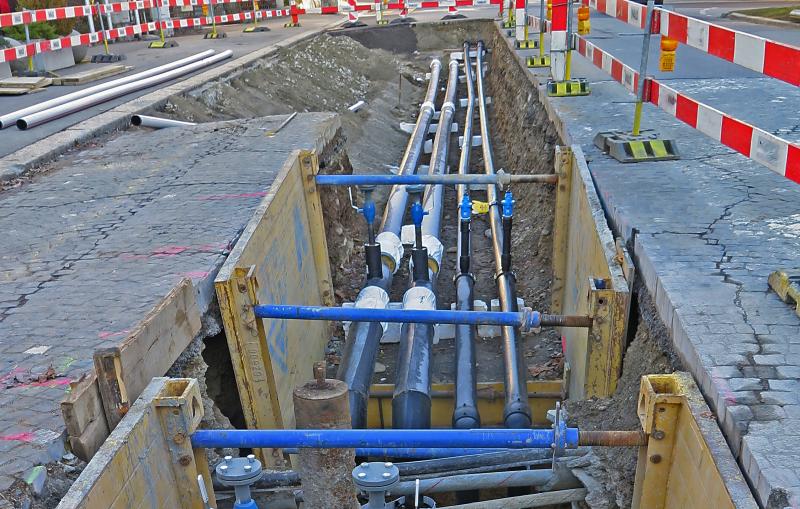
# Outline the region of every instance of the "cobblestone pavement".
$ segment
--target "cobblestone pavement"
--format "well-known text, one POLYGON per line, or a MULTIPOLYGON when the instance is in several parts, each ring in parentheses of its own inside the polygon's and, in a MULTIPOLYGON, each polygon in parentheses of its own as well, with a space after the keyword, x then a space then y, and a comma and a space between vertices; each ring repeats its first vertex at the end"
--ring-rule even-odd
POLYGON ((275 129, 286 117, 267 117, 242 124, 235 122, 156 131, 132 130, 97 148, 86 149, 61 159, 56 170, 18 189, 0 193, 0 230, 5 238, 0 245, 0 462, 0 492, 35 465, 58 459, 63 453, 63 423, 58 406, 70 382, 93 367, 92 355, 95 349, 119 344, 147 311, 185 276, 193 280, 202 314, 213 297, 213 278, 289 153, 297 148, 316 149, 325 128, 332 126, 333 114, 300 114, 273 137, 265 137, 265 130, 275 129))
MULTIPOLYGON (((574 76, 588 77, 592 90, 589 97, 556 99, 551 102, 566 123, 573 142, 581 145, 614 230, 634 243, 635 261, 667 327, 671 329, 676 350, 701 387, 762 506, 800 508, 800 318, 768 288, 767 277, 775 268, 800 268, 800 187, 722 146, 652 106, 645 106, 643 125, 679 142, 681 161, 624 165, 600 153, 592 143, 595 132, 610 129, 630 130, 633 108, 631 94, 577 54, 573 60, 574 76)), ((793 141, 798 141, 800 94, 795 87, 753 76, 751 72, 698 53, 683 52, 684 60, 678 59, 679 71, 669 86, 793 141)), ((633 37, 616 37, 616 42, 599 37, 593 41, 638 68, 640 43, 625 42, 633 37)), ((620 22, 592 13, 593 34, 628 33, 634 31, 620 22)))

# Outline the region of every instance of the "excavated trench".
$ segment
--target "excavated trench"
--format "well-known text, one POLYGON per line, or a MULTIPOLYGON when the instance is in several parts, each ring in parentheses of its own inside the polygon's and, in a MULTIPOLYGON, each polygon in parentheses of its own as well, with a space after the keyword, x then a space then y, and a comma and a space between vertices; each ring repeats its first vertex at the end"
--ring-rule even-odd
MULTIPOLYGON (((495 168, 514 173, 551 173, 558 135, 544 108, 498 31, 488 22, 473 22, 360 29, 324 34, 284 50, 233 77, 170 101, 159 115, 200 122, 309 111, 333 111, 340 114, 343 126, 319 158, 323 173, 388 173, 396 170, 409 136, 399 128, 400 122, 413 122, 426 86, 425 75, 432 57, 440 58, 446 65, 448 52, 459 50, 463 41, 483 39, 490 50, 486 82, 492 102, 489 109, 495 168), (355 114, 347 108, 362 99, 367 104, 355 114)), ((568 403, 570 423, 586 429, 637 429, 636 401, 640 374, 672 371, 677 365, 669 347, 669 335, 655 313, 647 292, 637 287, 622 381, 612 399, 568 403)), ((518 293, 528 307, 548 312, 551 297, 554 190, 553 185, 520 185, 513 190, 518 204, 514 215, 513 265, 518 281, 518 293)), ((326 188, 322 196, 329 253, 337 303, 352 302, 364 282, 364 221, 352 210, 346 190, 326 188)), ((198 340, 175 365, 174 373, 200 378, 207 398, 207 426, 245 426, 237 395, 229 389, 234 378, 223 330, 198 340)), ((599 450, 573 465, 576 474, 590 489, 589 508, 629 507, 636 459, 635 449, 599 450)), ((530 380, 561 378, 563 365, 560 338, 555 331, 525 334, 522 346, 530 380)), ((473 261, 476 298, 488 302, 496 296, 488 217, 478 215, 473 222, 473 261)), ((442 223, 445 254, 439 281, 439 308, 449 308, 455 294, 451 281, 456 269, 456 206, 454 189, 447 189, 442 223)), ((498 338, 481 338, 476 345, 479 381, 502 381, 502 350, 498 338)), ((434 347, 433 370, 435 383, 454 381, 454 340, 443 339, 434 347)), ((393 383, 397 344, 382 345, 373 383, 393 383)), ((345 340, 342 328, 335 328, 328 349, 329 376, 335 372, 345 340)), ((399 302, 405 289, 407 268, 397 274, 390 296, 399 302)), ((472 172, 483 172, 480 150, 472 151, 472 172)), ((456 171, 458 156, 455 141, 451 141, 449 170, 456 171)), ((458 109, 455 120, 462 130, 465 110, 458 109)), ((378 193, 379 207, 385 199, 387 188, 378 193)), ((485 193, 475 192, 472 199, 485 200, 485 193)))

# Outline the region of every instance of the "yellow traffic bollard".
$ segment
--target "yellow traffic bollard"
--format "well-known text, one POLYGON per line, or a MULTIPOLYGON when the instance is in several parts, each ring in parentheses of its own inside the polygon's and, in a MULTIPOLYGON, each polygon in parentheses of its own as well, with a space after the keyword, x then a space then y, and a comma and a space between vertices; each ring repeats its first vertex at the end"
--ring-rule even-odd
POLYGON ((552 21, 552 12, 553 4, 552 0, 548 0, 547 3, 547 12, 546 16, 548 21, 552 21))
POLYGON ((590 20, 590 11, 588 6, 581 6, 577 9, 578 29, 578 35, 589 35, 591 27, 590 20))
POLYGON ((662 36, 660 44, 659 69, 662 72, 673 72, 675 67, 675 54, 678 44, 677 40, 662 36))

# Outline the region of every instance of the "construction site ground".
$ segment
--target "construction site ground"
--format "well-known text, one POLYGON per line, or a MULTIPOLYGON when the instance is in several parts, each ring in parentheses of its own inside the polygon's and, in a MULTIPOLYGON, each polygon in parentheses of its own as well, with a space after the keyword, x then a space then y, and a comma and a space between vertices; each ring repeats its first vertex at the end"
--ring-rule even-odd
MULTIPOLYGON (((428 54, 414 55, 382 55, 401 69, 383 74, 371 62, 348 61, 366 81, 347 76, 351 89, 320 94, 315 81, 306 79, 309 93, 294 93, 285 80, 237 105, 225 86, 248 91, 245 82, 216 85, 168 103, 160 114, 204 122, 246 116, 269 118, 156 132, 136 130, 92 142, 51 165, 32 181, 0 194, 0 225, 8 238, 0 251, 0 407, 0 494, 19 487, 34 465, 62 460, 50 469, 52 498, 75 470, 72 459, 63 460, 63 424, 57 406, 70 382, 91 368, 94 348, 117 344, 181 276, 193 279, 203 311, 212 305, 214 274, 292 147, 322 148, 322 133, 333 117, 324 113, 300 114, 273 138, 263 136, 294 110, 325 111, 318 105, 324 95, 336 112, 368 95, 367 112, 341 116, 349 160, 357 171, 386 171, 385 160, 399 161, 405 136, 394 127, 399 120, 412 121, 413 101, 421 96, 418 80, 428 54), (391 107, 400 88, 409 109, 391 107), (378 136, 375 127, 392 124, 378 136), (261 104, 265 110, 243 114, 261 104), (370 102, 380 114, 369 114, 370 102)), ((640 276, 635 311, 639 325, 625 359, 623 381, 610 401, 571 408, 580 426, 607 428, 636 427, 635 402, 639 374, 683 367, 693 373, 763 507, 800 506, 800 481, 796 469, 800 455, 800 319, 767 288, 767 275, 777 268, 796 268, 800 236, 800 191, 797 186, 718 144, 653 107, 645 106, 644 125, 678 141, 681 161, 624 166, 601 154, 591 143, 597 130, 628 129, 632 120, 632 95, 577 54, 573 60, 573 75, 589 78, 592 96, 545 100, 564 122, 566 141, 582 145, 613 230, 627 242, 640 276)), ((675 75, 655 74, 693 97, 792 141, 800 141, 800 95, 796 90, 691 49, 681 48, 675 75)), ((490 58, 497 137, 497 157, 517 172, 548 172, 557 135, 534 91, 490 58)), ((547 308, 550 264, 547 193, 528 195, 530 224, 519 224, 517 268, 530 279, 525 302, 547 308)), ((362 226, 348 209, 346 194, 337 197, 336 220, 327 222, 339 301, 352 300, 360 273, 360 236, 343 233, 362 226)), ((640 37, 627 25, 593 13, 591 40, 632 66, 638 65, 640 37)), ((606 507, 625 507, 635 455, 623 451, 622 456, 600 458, 606 473, 591 472, 610 483, 606 507)), ((465 34, 457 28, 451 34, 416 40, 423 51, 458 47, 465 34)), ((219 324, 205 321, 203 335, 217 339, 215 352, 222 353, 219 324)), ((492 45, 504 43, 488 26, 473 33, 492 45)), ((329 24, 327 17, 306 16, 309 32, 329 24)), ((46 129, 56 133, 79 119, 70 117, 46 129)), ((23 138, 10 138, 1 153, 12 154, 23 138)), ((281 38, 278 30, 259 35, 265 44, 281 38)), ((267 80, 275 72, 266 67, 251 71, 267 80)), ((11 507, 28 500, 27 490, 20 490, 11 507)), ((469 12, 473 16, 493 16, 493 8, 469 12)), ((420 20, 439 18, 440 12, 416 16, 420 20)), ((35 503, 49 508, 46 495, 35 503)), ((516 51, 521 60, 534 51, 516 51)), ((657 38, 650 61, 657 61, 657 38)), ((531 71, 544 81, 545 71, 531 71)))
MULTIPOLYGON (((663 137, 676 140, 682 157, 679 161, 624 165, 604 155, 592 144, 596 131, 632 128, 633 96, 581 56, 573 59, 573 76, 588 78, 592 95, 578 98, 552 98, 547 100, 564 122, 568 142, 581 144, 612 228, 629 244, 637 268, 663 322, 667 325, 673 346, 685 368, 694 375, 760 503, 769 508, 797 507, 800 502, 800 478, 797 473, 800 426, 800 318, 768 288, 767 277, 773 270, 797 267, 800 248, 800 187, 700 133, 653 106, 644 106, 643 127, 657 129, 663 137)), ((677 54, 676 73, 653 73, 659 79, 694 98, 791 141, 800 141, 800 94, 795 87, 756 74, 682 45, 677 54)), ((622 22, 593 13, 591 41, 637 69, 640 57, 641 35, 622 22)), ((651 45, 650 62, 658 62, 658 38, 651 45)), ((547 72, 530 70, 544 84, 547 72)), ((521 60, 536 51, 519 51, 521 60)))

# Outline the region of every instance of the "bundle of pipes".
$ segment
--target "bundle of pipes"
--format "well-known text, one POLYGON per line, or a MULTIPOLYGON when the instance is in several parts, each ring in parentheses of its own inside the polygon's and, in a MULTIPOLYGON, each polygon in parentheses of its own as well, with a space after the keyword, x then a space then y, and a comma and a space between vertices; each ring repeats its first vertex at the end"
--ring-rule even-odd
POLYGON ((229 50, 216 54, 214 50, 208 50, 192 56, 138 73, 83 89, 0 116, 0 129, 15 125, 20 129, 27 129, 127 94, 159 84, 198 70, 231 57, 233 52, 229 50))
MULTIPOLYGON (((374 203, 371 208, 365 204, 365 215, 368 225, 368 239, 365 245, 368 269, 367 282, 355 301, 356 308, 385 309, 389 302, 388 290, 403 256, 403 247, 399 236, 406 211, 408 196, 404 186, 393 186, 385 208, 379 234, 375 237, 372 222, 374 218, 374 203)), ((353 428, 366 428, 369 387, 375 364, 379 344, 384 331, 381 322, 354 322, 350 327, 337 378, 348 384, 353 428)), ((418 169, 419 159, 434 113, 434 103, 441 67, 440 60, 432 60, 430 78, 424 101, 400 165, 400 175, 414 175, 418 169)))

